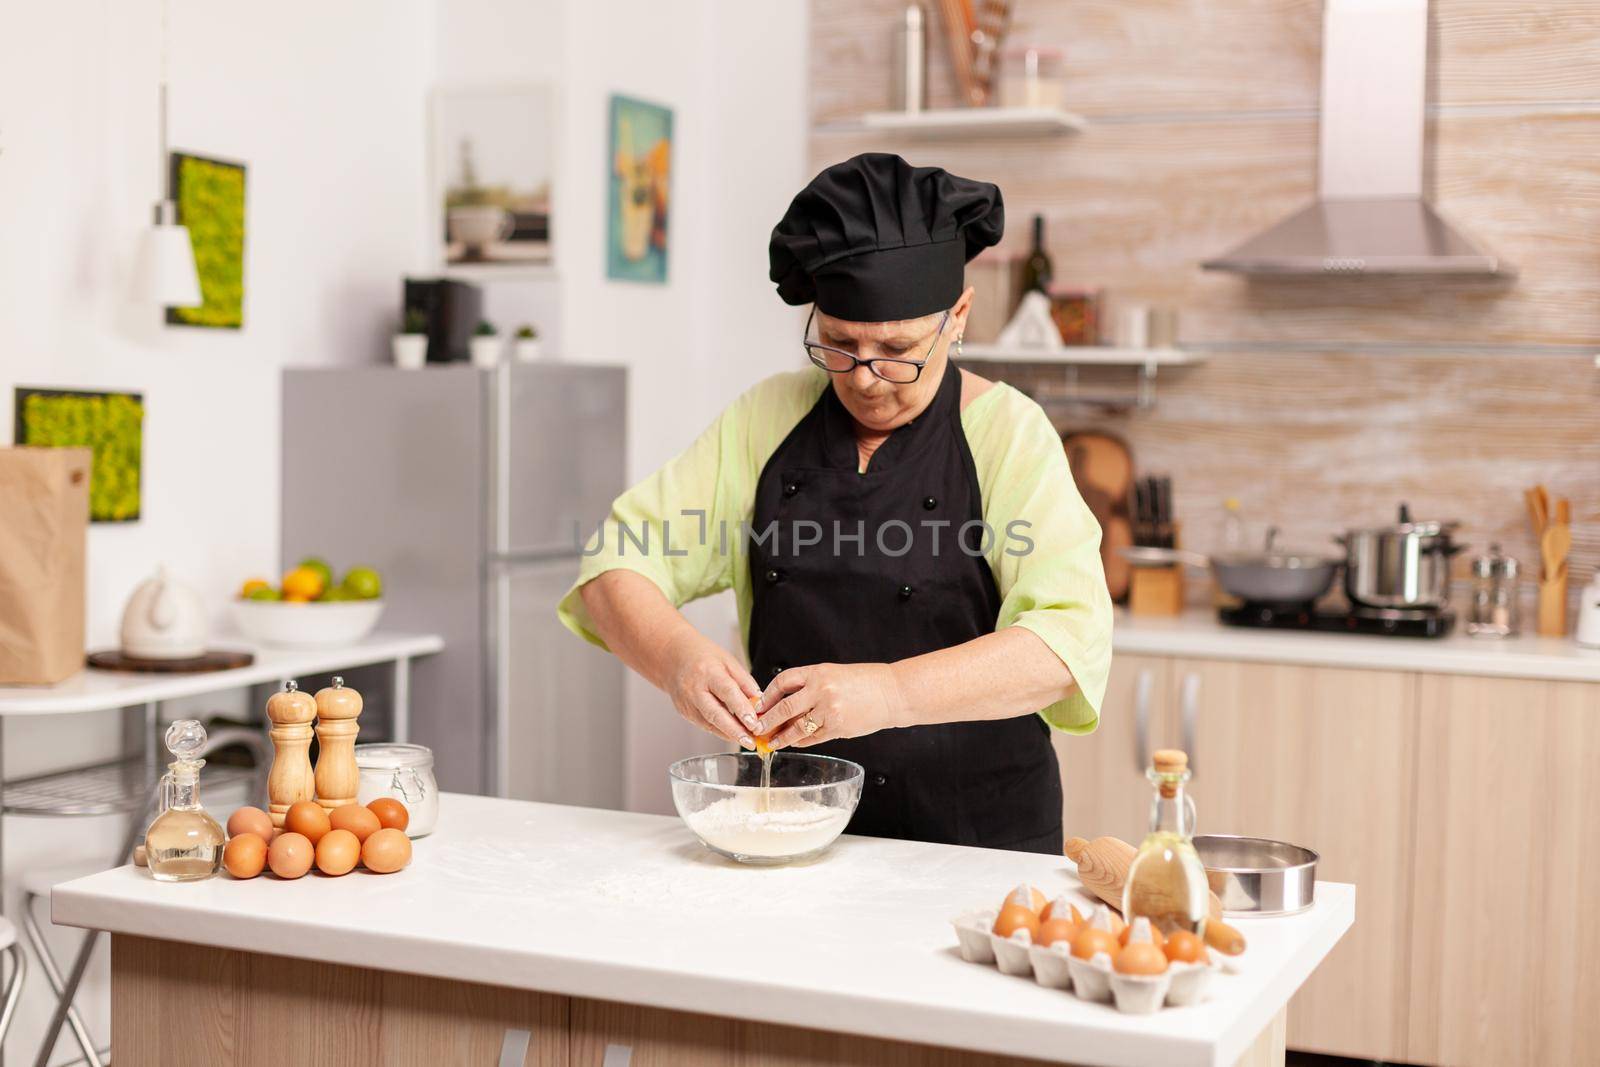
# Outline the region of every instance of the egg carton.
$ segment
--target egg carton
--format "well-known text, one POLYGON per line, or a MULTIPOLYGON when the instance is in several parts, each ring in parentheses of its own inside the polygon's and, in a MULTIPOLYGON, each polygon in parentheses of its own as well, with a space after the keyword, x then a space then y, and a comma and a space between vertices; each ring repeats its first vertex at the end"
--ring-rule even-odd
POLYGON ((952 920, 962 958, 971 963, 996 965, 1003 974, 1032 977, 1040 986, 1074 992, 1081 1000, 1113 1004, 1119 1011, 1132 1014, 1150 1014, 1165 1006, 1186 1006, 1203 1000, 1215 973, 1221 969, 1217 963, 1170 962, 1166 973, 1150 976, 1117 974, 1107 953, 1098 953, 1086 961, 1072 956, 1063 942, 1042 946, 1033 944, 1027 930, 1018 930, 1007 939, 991 932, 998 912, 994 908, 965 913, 952 920))

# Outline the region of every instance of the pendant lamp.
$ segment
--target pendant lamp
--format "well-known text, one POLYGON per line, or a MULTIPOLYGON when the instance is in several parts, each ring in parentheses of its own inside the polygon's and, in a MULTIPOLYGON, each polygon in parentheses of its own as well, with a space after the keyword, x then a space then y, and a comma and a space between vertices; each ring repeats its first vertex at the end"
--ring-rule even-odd
MULTIPOLYGON (((202 299, 188 227, 178 224, 176 205, 170 197, 164 196, 154 206, 152 226, 142 234, 138 263, 138 281, 145 301, 163 307, 192 307, 201 305, 202 299)), ((167 8, 164 1, 162 25, 161 81, 159 87, 160 115, 159 151, 160 189, 166 190, 168 161, 167 8)))

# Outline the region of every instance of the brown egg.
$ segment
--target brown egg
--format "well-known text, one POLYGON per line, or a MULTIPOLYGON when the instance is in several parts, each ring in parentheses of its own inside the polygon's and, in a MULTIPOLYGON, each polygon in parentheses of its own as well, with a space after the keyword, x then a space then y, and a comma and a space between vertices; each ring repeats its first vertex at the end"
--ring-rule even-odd
POLYGON ((1063 896, 1057 898, 1046 905, 1040 914, 1041 923, 1057 918, 1068 919, 1077 925, 1083 925, 1084 917, 1075 906, 1063 896))
POLYGON ((1153 976, 1165 972, 1168 966, 1168 960, 1162 951, 1150 942, 1134 942, 1121 949, 1114 957, 1114 969, 1120 974, 1153 976))
POLYGON ((1058 942, 1064 942, 1070 945, 1081 925, 1070 918, 1054 918, 1041 921, 1034 941, 1041 946, 1047 946, 1058 942))
POLYGON ((373 833, 361 847, 361 861, 371 871, 382 874, 391 873, 403 869, 411 860, 412 847, 409 839, 401 829, 386 827, 373 833))
POLYGON ((993 932, 1002 937, 1010 937, 1017 929, 1026 929, 1032 938, 1037 935, 1039 923, 1036 913, 1026 906, 1009 902, 1001 908, 993 927, 993 932))
POLYGON ((231 837, 241 834, 253 834, 265 841, 269 839, 274 828, 269 813, 255 807, 245 806, 236 809, 230 816, 227 822, 227 833, 231 837))
MULTIPOLYGON (((1149 928, 1151 942, 1159 949, 1164 947, 1164 938, 1160 930, 1152 924, 1149 928)), ((1133 926, 1124 925, 1118 934, 1118 943, 1122 946, 1128 946, 1133 926)))
POLYGON ((378 819, 383 828, 391 828, 405 831, 409 824, 409 813, 400 801, 391 797, 379 797, 366 806, 378 819))
POLYGON ((267 859, 268 847, 264 838, 254 833, 238 833, 231 837, 224 848, 223 865, 230 875, 238 879, 254 878, 262 872, 267 859))
POLYGON ((314 856, 314 846, 304 835, 294 832, 285 832, 269 846, 267 860, 272 872, 280 878, 295 879, 303 876, 310 870, 314 856))
POLYGON ((1115 935, 1108 931, 1091 926, 1082 926, 1072 941, 1071 951, 1074 957, 1086 960, 1102 952, 1112 957, 1116 956, 1119 948, 1115 935))
POLYGON ((367 808, 354 804, 350 804, 335 809, 330 815, 330 824, 333 829, 342 829, 351 832, 359 841, 364 843, 367 837, 383 826, 377 815, 367 808))
POLYGON ((1190 931, 1177 930, 1167 937, 1163 950, 1169 961, 1191 963, 1202 963, 1209 962, 1203 939, 1190 931))
POLYGON ((318 870, 327 875, 338 876, 346 874, 356 866, 361 854, 361 843, 351 830, 336 828, 328 832, 315 846, 315 860, 318 870))
POLYGON ((1018 904, 1034 912, 1036 916, 1047 906, 1048 900, 1040 890, 1027 884, 1020 884, 1008 893, 1004 904, 1018 904))
POLYGON ((284 830, 305 836, 314 846, 331 828, 330 820, 326 811, 316 802, 303 801, 290 806, 285 817, 284 830))

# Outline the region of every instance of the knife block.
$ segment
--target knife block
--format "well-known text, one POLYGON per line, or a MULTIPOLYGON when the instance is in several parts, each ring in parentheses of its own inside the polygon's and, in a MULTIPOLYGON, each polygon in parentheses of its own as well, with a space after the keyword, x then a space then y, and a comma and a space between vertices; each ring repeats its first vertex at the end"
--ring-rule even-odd
POLYGON ((1567 608, 1568 598, 1567 579, 1564 566, 1560 577, 1540 580, 1538 588, 1537 634, 1544 636, 1565 636, 1567 632, 1567 608))
POLYGON ((1181 565, 1136 567, 1131 570, 1128 602, 1130 613, 1136 615, 1175 616, 1182 613, 1184 602, 1184 569, 1181 565))

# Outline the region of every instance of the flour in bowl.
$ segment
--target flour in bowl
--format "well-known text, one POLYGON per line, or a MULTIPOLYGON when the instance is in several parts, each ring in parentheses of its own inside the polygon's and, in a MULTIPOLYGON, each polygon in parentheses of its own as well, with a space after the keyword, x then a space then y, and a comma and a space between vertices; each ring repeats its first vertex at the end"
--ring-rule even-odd
POLYGON ((769 809, 761 810, 760 789, 741 788, 686 817, 689 827, 707 843, 720 850, 741 855, 774 858, 800 855, 825 846, 842 832, 850 817, 849 811, 823 805, 782 790, 772 791, 769 809))

